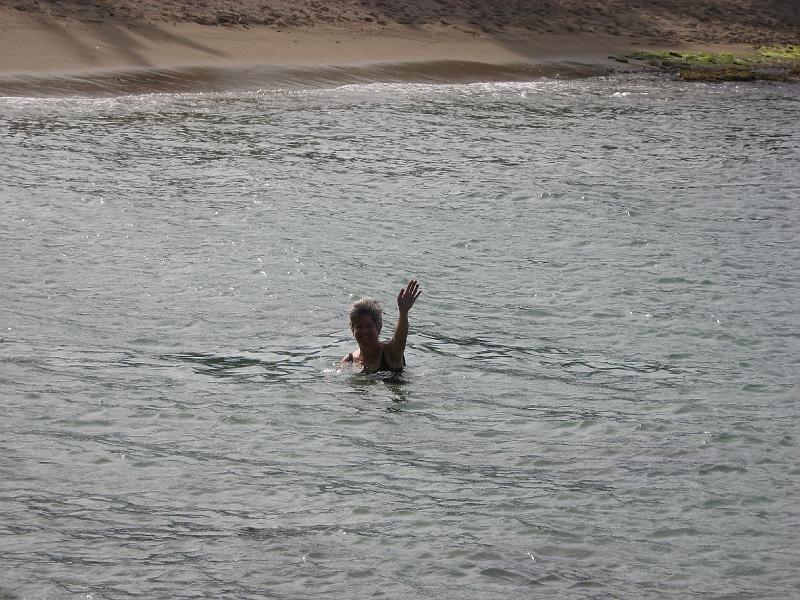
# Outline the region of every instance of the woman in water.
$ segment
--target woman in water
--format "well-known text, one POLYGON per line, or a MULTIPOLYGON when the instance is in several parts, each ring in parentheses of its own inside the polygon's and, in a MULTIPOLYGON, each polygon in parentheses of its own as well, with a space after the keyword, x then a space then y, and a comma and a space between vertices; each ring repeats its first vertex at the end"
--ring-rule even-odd
POLYGON ((351 331, 360 348, 342 359, 342 365, 349 364, 363 367, 363 372, 370 373, 381 371, 401 372, 405 363, 404 353, 409 326, 408 313, 421 293, 418 282, 412 279, 405 288, 401 290, 397 297, 399 314, 393 338, 387 342, 380 342, 379 337, 382 327, 382 309, 379 303, 371 298, 363 298, 351 306, 349 315, 351 331))

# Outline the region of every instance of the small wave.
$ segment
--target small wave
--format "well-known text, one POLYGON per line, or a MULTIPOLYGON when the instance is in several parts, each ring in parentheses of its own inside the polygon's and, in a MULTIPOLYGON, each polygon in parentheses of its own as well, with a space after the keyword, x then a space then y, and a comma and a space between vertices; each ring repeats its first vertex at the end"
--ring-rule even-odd
POLYGON ((699 468, 699 474, 704 475, 715 473, 733 473, 742 474, 747 472, 747 468, 737 465, 715 464, 708 464, 710 465, 705 465, 699 468))
POLYGON ((503 64, 448 60, 365 64, 359 65, 297 67, 273 66, 241 67, 237 68, 195 67, 88 72, 75 74, 11 75, 0 77, 0 96, 23 97, 59 97, 68 96, 109 97, 165 93, 216 93, 232 91, 281 91, 399 83, 448 84, 532 81, 546 77, 568 79, 602 74, 603 70, 597 67, 575 63, 536 65, 524 62, 503 64))

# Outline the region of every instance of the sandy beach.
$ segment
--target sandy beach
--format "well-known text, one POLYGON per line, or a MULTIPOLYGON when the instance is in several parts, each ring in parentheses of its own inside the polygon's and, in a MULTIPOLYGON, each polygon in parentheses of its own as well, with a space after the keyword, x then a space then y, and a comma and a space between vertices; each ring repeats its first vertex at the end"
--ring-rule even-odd
POLYGON ((105 76, 124 83, 132 73, 157 72, 168 73, 156 87, 169 87, 176 79, 211 80, 224 74, 226 86, 239 77, 262 79, 283 69, 283 77, 303 78, 321 68, 328 69, 326 77, 349 72, 366 79, 388 77, 387 65, 394 65, 397 77, 418 75, 433 79, 461 74, 466 78, 490 75, 493 70, 479 65, 525 68, 530 74, 577 75, 625 68, 610 58, 639 49, 663 48, 728 50, 768 43, 793 43, 800 39, 800 6, 792 0, 760 2, 711 0, 663 2, 627 0, 588 1, 520 0, 498 3, 469 0, 413 0, 392 2, 377 0, 211 0, 193 3, 186 0, 110 1, 0 0, 0 75, 5 87, 59 76, 105 76))

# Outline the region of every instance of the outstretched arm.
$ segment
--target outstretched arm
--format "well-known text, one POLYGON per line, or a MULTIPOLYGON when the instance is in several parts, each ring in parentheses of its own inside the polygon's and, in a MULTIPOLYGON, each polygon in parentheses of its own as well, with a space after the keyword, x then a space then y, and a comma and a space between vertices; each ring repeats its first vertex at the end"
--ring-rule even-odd
POLYGON ((388 358, 399 367, 403 365, 403 358, 409 328, 408 313, 421 293, 418 282, 413 278, 405 288, 401 290, 397 297, 397 301, 399 314, 393 338, 385 344, 384 351, 389 355, 388 358))

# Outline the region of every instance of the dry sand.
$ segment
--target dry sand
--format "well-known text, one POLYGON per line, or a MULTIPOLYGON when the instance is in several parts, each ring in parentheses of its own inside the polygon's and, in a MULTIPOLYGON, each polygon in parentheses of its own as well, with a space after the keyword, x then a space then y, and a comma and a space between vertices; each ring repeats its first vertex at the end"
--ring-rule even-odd
POLYGON ((1 81, 31 82, 43 76, 105 74, 125 83, 120 74, 166 70, 200 81, 227 73, 226 86, 238 77, 264 77, 270 67, 273 73, 310 73, 312 69, 327 68, 331 76, 360 69, 358 78, 387 77, 386 65, 395 64, 394 74, 427 73, 433 79, 453 73, 453 68, 484 77, 493 70, 475 65, 493 65, 499 75, 512 65, 542 74, 594 72, 621 66, 607 57, 645 48, 725 48, 764 43, 797 43, 800 39, 800 2, 796 0, 493 0, 0 0, 0 77, 1 81))

